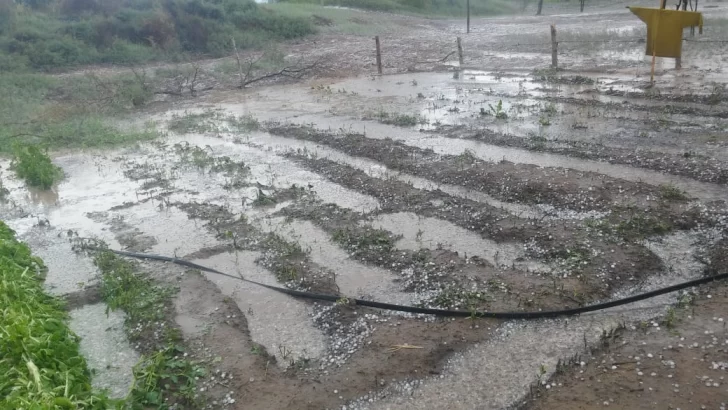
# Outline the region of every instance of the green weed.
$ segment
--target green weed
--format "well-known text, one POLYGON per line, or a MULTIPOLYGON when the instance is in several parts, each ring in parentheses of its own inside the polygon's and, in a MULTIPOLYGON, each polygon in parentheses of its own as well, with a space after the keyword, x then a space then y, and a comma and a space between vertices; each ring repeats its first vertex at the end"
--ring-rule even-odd
POLYGON ((131 340, 136 340, 156 322, 164 320, 171 297, 174 293, 173 289, 156 284, 151 278, 139 272, 133 263, 120 258, 108 251, 98 253, 93 260, 101 272, 101 293, 110 310, 122 309, 127 315, 126 325, 131 340))
POLYGON ((416 115, 401 114, 395 113, 396 114, 391 114, 385 111, 381 110, 374 115, 379 121, 385 124, 393 125, 403 127, 412 127, 417 125, 423 122, 422 118, 416 115))
POLYGON ((260 189, 258 189, 257 197, 252 202, 253 206, 270 206, 275 205, 277 201, 273 197, 266 194, 260 189))
POLYGON ((46 151, 42 151, 37 145, 24 145, 16 144, 13 149, 14 160, 11 166, 19 178, 23 179, 30 186, 37 187, 43 189, 48 189, 63 176, 62 170, 53 164, 46 151))
POLYGON ((666 200, 679 201, 684 201, 689 199, 685 192, 680 189, 676 186, 671 184, 664 184, 659 186, 659 191, 660 197, 666 200))
POLYGON ((492 115, 497 119, 507 119, 508 117, 507 113, 503 110, 503 104, 502 100, 499 100, 497 104, 494 106, 491 104, 489 104, 489 111, 490 115, 492 115))
POLYGON ((356 255, 359 255, 373 252, 378 253, 390 253, 395 247, 395 238, 391 236, 389 232, 383 230, 366 227, 359 229, 346 228, 336 230, 332 236, 332 240, 342 245, 343 247, 356 255))
POLYGON ((0 408, 7 409, 108 409, 116 406, 104 393, 94 392, 91 388, 89 371, 85 360, 79 350, 79 339, 68 327, 68 316, 61 300, 44 293, 42 272, 46 268, 40 259, 32 255, 29 248, 15 239, 15 233, 0 220, 0 305, 2 309, 0 324, 2 342, 0 346, 0 408))
POLYGON ((262 240, 262 245, 266 250, 264 257, 267 262, 268 267, 276 276, 280 282, 286 282, 303 277, 304 269, 300 262, 307 260, 308 254, 298 243, 287 241, 279 235, 271 232, 262 240))
POLYGON ((134 383, 125 401, 132 408, 168 408, 172 405, 191 406, 199 408, 199 403, 196 392, 196 380, 206 374, 205 368, 184 358, 184 349, 180 346, 171 344, 153 354, 144 357, 133 367, 134 383))

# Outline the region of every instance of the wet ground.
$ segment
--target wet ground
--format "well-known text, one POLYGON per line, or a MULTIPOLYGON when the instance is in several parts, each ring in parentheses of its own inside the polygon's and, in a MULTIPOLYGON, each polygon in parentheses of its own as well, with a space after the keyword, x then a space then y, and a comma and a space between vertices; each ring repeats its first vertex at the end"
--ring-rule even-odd
MULTIPOLYGON (((48 192, 30 190, 6 171, 9 161, 0 162, 7 193, 1 215, 49 266, 48 290, 71 300, 73 329, 83 337, 82 350, 99 373, 94 382, 122 396, 130 381, 129 365, 137 354, 118 330, 123 317, 106 317, 97 297, 85 297, 99 280, 91 258, 74 252, 68 238, 94 237, 114 248, 175 256, 258 282, 337 295, 336 305, 300 300, 227 277, 146 261, 141 267, 155 279, 177 286, 171 326, 179 328, 193 352, 221 380, 206 380, 209 407, 272 409, 508 408, 522 405, 549 408, 573 399, 575 409, 615 404, 629 409, 649 391, 673 391, 670 379, 635 380, 623 396, 619 374, 602 366, 644 355, 628 347, 644 342, 656 351, 669 334, 638 331, 642 323, 667 321, 686 294, 671 295, 576 318, 527 322, 502 322, 486 319, 448 319, 380 311, 347 304, 348 298, 466 310, 531 311, 576 307, 724 271, 728 225, 728 98, 724 88, 722 45, 685 44, 684 70, 675 72, 662 61, 655 86, 647 87, 648 66, 639 43, 599 43, 597 50, 573 42, 561 59, 567 71, 548 70, 549 50, 517 45, 543 40, 544 20, 528 17, 475 20, 473 35, 466 38, 467 64, 416 63, 447 54, 446 37, 459 35, 459 22, 403 18, 401 58, 385 55, 385 77, 370 76, 371 67, 349 54, 366 40, 355 36, 322 35, 310 52, 329 57, 330 74, 299 83, 231 91, 213 91, 194 99, 159 103, 135 121, 153 121, 166 136, 150 143, 96 152, 67 152, 52 159, 65 173, 64 180, 48 192), (601 371, 608 373, 593 396, 582 395, 601 371), (616 351, 604 350, 605 340, 629 340, 616 351), (579 366, 561 366, 577 356, 579 366)), ((565 34, 603 40, 609 30, 640 36, 640 22, 622 9, 599 8, 580 16, 551 16, 565 34)), ((710 388, 705 404, 719 407, 726 357, 722 331, 707 316, 725 317, 717 298, 695 309, 696 324, 675 327, 690 341, 705 329, 716 337, 710 388)), ((700 366, 687 366, 681 377, 703 376, 700 366)), ((299 44, 295 50, 303 52, 313 44, 299 44)), ((654 371, 640 362, 641 373, 654 371)), ((690 360, 684 355, 663 360, 690 360)), ((725 13, 724 4, 710 12, 725 13)), ((712 294, 726 291, 719 283, 712 294)))

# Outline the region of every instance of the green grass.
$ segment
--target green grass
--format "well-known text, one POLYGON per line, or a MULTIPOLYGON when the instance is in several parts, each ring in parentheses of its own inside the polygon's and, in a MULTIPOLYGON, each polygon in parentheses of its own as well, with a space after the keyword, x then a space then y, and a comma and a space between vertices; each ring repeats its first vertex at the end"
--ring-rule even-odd
POLYGON ((118 116, 129 112, 134 109, 134 99, 139 97, 133 90, 133 84, 127 75, 110 78, 101 88, 91 77, 79 76, 62 78, 39 74, 3 73, 0 77, 0 87, 7 98, 0 98, 0 153, 12 154, 12 149, 16 144, 27 145, 40 145, 49 149, 68 148, 95 148, 121 145, 155 138, 159 135, 153 127, 139 128, 130 127, 123 131, 108 121, 109 116, 118 116))
POLYGON ((40 2, 31 0, 3 0, 0 4, 0 71, 49 70, 91 64, 139 64, 154 60, 178 61, 194 55, 222 56, 231 53, 233 37, 238 48, 259 47, 277 41, 303 37, 316 31, 313 23, 308 19, 284 15, 259 7, 251 0, 172 0, 161 2, 141 2, 134 0, 109 1, 97 0, 49 0, 40 2))
POLYGON ((126 314, 125 327, 131 341, 144 341, 143 351, 147 352, 133 368, 134 382, 125 400, 126 407, 132 409, 166 409, 176 404, 180 405, 184 408, 201 408, 196 392, 196 380, 205 374, 205 369, 199 364, 185 357, 181 334, 169 317, 173 314, 172 297, 176 291, 170 287, 161 285, 143 273, 139 272, 136 265, 107 251, 102 251, 93 259, 101 272, 101 293, 110 310, 122 309, 126 314))
POLYGON ((103 409, 112 408, 113 403, 104 393, 94 392, 90 384, 90 374, 86 361, 79 351, 79 339, 68 327, 69 318, 60 300, 45 293, 43 289, 43 278, 41 274, 45 267, 40 259, 33 256, 26 245, 15 240, 13 231, 0 221, 0 306, 2 312, 0 318, 0 409, 103 409))
POLYGON ((403 127, 411 127, 415 126, 424 122, 423 118, 417 115, 413 115, 396 113, 391 113, 381 110, 373 114, 372 116, 382 123, 392 125, 403 127))
POLYGON ((666 200, 677 201, 684 201, 689 199, 686 193, 680 189, 676 186, 671 184, 664 184, 659 186, 659 193, 661 198, 666 200))
POLYGON ((18 177, 26 181, 29 186, 37 187, 43 189, 48 189, 63 176, 62 170, 53 164, 48 154, 35 145, 22 145, 16 144, 13 151, 14 157, 12 167, 18 177))

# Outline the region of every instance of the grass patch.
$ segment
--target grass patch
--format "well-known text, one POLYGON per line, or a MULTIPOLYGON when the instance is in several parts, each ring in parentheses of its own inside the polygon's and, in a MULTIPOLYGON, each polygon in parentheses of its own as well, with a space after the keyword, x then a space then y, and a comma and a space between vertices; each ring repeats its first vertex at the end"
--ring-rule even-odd
POLYGON ((101 293, 110 310, 122 309, 126 314, 125 327, 130 340, 139 342, 146 353, 133 368, 134 383, 125 401, 126 408, 137 409, 155 408, 164 409, 178 405, 189 408, 200 408, 200 403, 196 393, 196 380, 205 374, 205 369, 197 363, 185 357, 180 331, 168 319, 174 312, 171 299, 176 290, 159 284, 144 274, 139 272, 135 264, 125 260, 108 251, 102 251, 93 259, 101 272, 101 293))
POLYGON ((301 265, 308 257, 309 252, 304 250, 298 243, 288 241, 276 234, 271 232, 262 240, 262 247, 267 250, 263 257, 266 267, 270 269, 276 276, 279 282, 283 283, 298 279, 303 279, 305 268, 301 265))
POLYGON ((237 116, 224 114, 220 112, 212 111, 206 111, 201 113, 187 113, 173 116, 168 125, 168 129, 173 132, 180 134, 203 133, 237 132, 244 133, 260 129, 260 122, 255 118, 249 115, 237 116))
POLYGON ((456 286, 449 286, 437 295, 431 302, 436 306, 445 309, 460 309, 462 308, 474 311, 485 306, 492 299, 486 292, 480 291, 469 291, 456 286))
POLYGON ((382 123, 392 125, 403 127, 412 127, 425 122, 420 116, 416 115, 412 115, 395 113, 391 113, 381 110, 373 115, 376 119, 382 123))
POLYGON ((29 248, 15 239, 15 233, 0 220, 0 304, 2 311, 0 318, 0 393, 0 409, 47 409, 66 408, 103 409, 112 408, 114 403, 102 392, 94 392, 91 387, 89 371, 85 360, 79 350, 79 339, 68 327, 68 316, 61 301, 45 293, 43 289, 43 278, 41 274, 45 267, 39 258, 32 256, 29 248))
POLYGON ((53 164, 48 154, 35 145, 22 145, 16 144, 13 150, 14 160, 12 164, 12 168, 16 173, 18 177, 24 180, 30 186, 37 187, 43 189, 48 189, 63 176, 62 170, 53 164))
POLYGON ((363 227, 358 229, 349 228, 339 229, 334 232, 332 236, 332 240, 340 244, 346 249, 354 254, 355 257, 362 257, 367 254, 376 253, 380 254, 392 252, 395 248, 395 244, 396 238, 391 235, 388 231, 367 227, 363 227))
POLYGON ((79 0, 46 0, 42 1, 21 0, 0 3, 0 71, 49 70, 91 64, 138 64, 154 60, 180 60, 192 55, 223 56, 231 51, 231 39, 235 39, 238 48, 259 47, 271 42, 299 38, 316 32, 315 26, 309 19, 284 15, 260 7, 251 0, 173 0, 158 2, 79 0))
POLYGON ((664 184, 659 186, 659 194, 662 199, 676 201, 684 201, 689 199, 686 193, 680 189, 676 186, 671 184, 664 184))
POLYGON ((586 219, 585 224, 589 227, 607 235, 614 236, 626 241, 633 241, 642 240, 654 235, 664 235, 672 231, 674 227, 670 221, 666 221, 654 216, 643 213, 633 213, 622 218, 616 222, 612 222, 607 219, 586 219))
POLYGON ((154 332, 156 323, 164 320, 172 296, 175 292, 173 289, 156 284, 151 278, 139 272, 134 264, 118 257, 110 252, 101 252, 94 258, 94 262, 101 272, 102 295, 110 310, 122 309, 127 315, 126 321, 127 333, 132 341, 139 340, 154 332))

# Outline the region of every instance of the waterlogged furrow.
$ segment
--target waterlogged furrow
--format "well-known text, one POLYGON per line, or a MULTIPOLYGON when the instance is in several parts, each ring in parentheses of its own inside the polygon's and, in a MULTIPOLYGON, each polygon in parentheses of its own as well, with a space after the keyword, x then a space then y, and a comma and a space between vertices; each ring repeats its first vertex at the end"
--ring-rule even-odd
MULTIPOLYGON (((264 346, 269 353, 276 356, 278 364, 285 367, 293 360, 304 358, 315 359, 320 358, 326 350, 325 335, 313 325, 311 306, 302 301, 279 292, 231 278, 211 273, 203 273, 206 278, 217 286, 222 294, 232 299, 246 317, 251 337, 255 342, 264 346)), ((206 259, 195 260, 194 262, 232 275, 239 275, 249 280, 280 287, 273 275, 254 261, 261 255, 257 252, 239 251, 234 253, 219 254, 206 259)))
POLYGON ((281 235, 288 240, 299 244, 302 248, 310 251, 309 256, 314 263, 334 271, 336 283, 342 295, 369 299, 383 302, 407 305, 413 303, 413 294, 400 291, 398 286, 394 283, 395 276, 392 272, 378 267, 368 266, 351 259, 347 253, 337 245, 331 242, 327 233, 309 221, 301 221, 295 220, 288 222, 283 218, 271 218, 263 221, 264 230, 281 235))
POLYGON ((541 153, 515 148, 492 145, 473 140, 449 138, 431 134, 426 134, 389 125, 332 116, 324 117, 302 116, 287 120, 292 124, 301 125, 315 124, 316 127, 325 127, 344 130, 348 133, 357 133, 376 140, 381 140, 390 138, 409 146, 421 149, 431 149, 437 154, 457 156, 467 151, 482 160, 495 163, 505 160, 516 164, 533 165, 542 167, 561 168, 604 175, 612 178, 655 186, 670 184, 675 185, 692 196, 704 200, 713 200, 728 199, 728 193, 719 185, 701 182, 687 178, 649 170, 597 161, 592 161, 554 154, 541 153))
POLYGON ((372 226, 381 229, 386 229, 403 237, 396 244, 399 248, 414 250, 443 248, 463 253, 464 257, 477 256, 486 260, 494 266, 511 266, 519 259, 523 257, 524 251, 523 245, 507 243, 500 244, 446 221, 428 217, 418 217, 415 213, 404 212, 400 213, 377 215, 372 222, 372 226))

